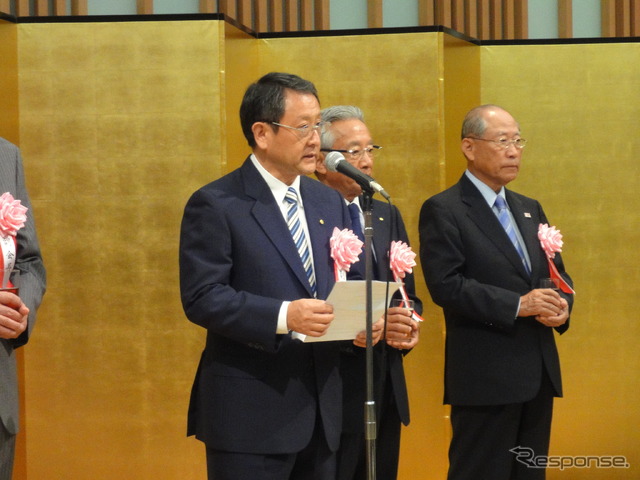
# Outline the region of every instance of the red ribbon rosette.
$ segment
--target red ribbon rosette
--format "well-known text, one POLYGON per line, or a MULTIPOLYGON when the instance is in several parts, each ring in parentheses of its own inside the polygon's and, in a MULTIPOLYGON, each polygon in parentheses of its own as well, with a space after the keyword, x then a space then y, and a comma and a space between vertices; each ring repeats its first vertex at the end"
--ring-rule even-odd
MULTIPOLYGON (((408 296, 401 280, 406 276, 406 273, 412 273, 412 267, 416 265, 415 259, 416 253, 412 251, 411 247, 404 242, 398 241, 392 241, 390 249, 390 266, 396 282, 401 284, 399 288, 402 298, 406 305, 408 305, 408 296)), ((414 310, 412 318, 417 321, 424 321, 414 310)))
POLYGON ((9 277, 14 266, 16 255, 16 237, 17 231, 23 227, 26 221, 26 213, 28 209, 21 204, 20 200, 16 200, 8 191, 0 196, 0 245, 2 253, 0 260, 2 270, 0 287, 5 288, 12 286, 9 277))
POLYGON ((364 244, 351 230, 347 229, 340 230, 335 226, 330 241, 331 256, 334 260, 335 281, 346 281, 346 273, 350 270, 350 266, 358 261, 364 244))
POLYGON ((550 273, 550 278, 552 278, 563 292, 569 294, 575 294, 575 292, 561 276, 552 260, 557 252, 562 252, 563 241, 561 233, 554 226, 550 227, 546 224, 539 224, 538 236, 542 248, 546 255, 550 273))

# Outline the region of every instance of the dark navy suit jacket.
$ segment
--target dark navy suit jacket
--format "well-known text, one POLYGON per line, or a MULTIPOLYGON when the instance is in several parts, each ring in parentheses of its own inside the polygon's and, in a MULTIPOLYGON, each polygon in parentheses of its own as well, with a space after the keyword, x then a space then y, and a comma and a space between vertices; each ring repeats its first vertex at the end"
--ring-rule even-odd
MULTIPOLYGON (((366 395, 366 376, 365 350, 348 343, 342 345, 341 373, 343 377, 345 407, 343 424, 345 431, 355 433, 364 432, 364 403, 366 395)), ((410 244, 403 220, 397 207, 375 199, 372 206, 373 248, 376 260, 373 267, 373 280, 394 281, 389 265, 389 252, 391 241, 401 241, 410 244)), ((403 365, 403 357, 406 352, 391 347, 381 340, 374 348, 374 383, 376 404, 381 405, 382 388, 391 388, 400 420, 406 425, 410 422, 408 397, 403 365)), ((415 293, 414 277, 412 273, 405 276, 404 283, 409 297, 414 300, 416 312, 422 313, 422 303, 415 293)), ((400 298, 400 293, 396 292, 393 298, 400 298)))
MULTIPOLYGON (((498 220, 480 192, 464 174, 457 184, 425 201, 420 214, 420 256, 426 282, 434 302, 443 308, 446 323, 445 402, 454 405, 495 405, 525 402, 533 398, 539 390, 543 372, 547 371, 558 396, 562 395, 560 367, 553 329, 542 325, 532 317, 516 318, 520 296, 537 287, 540 279, 550 276, 547 261, 537 236, 539 224, 548 222, 540 203, 506 189, 506 198, 530 256, 532 271, 530 277, 526 272, 518 254, 498 220)), ((565 271, 561 256, 556 254, 554 262, 564 279, 571 285, 571 280, 565 271)), ((568 322, 555 330, 562 334, 570 326, 568 322)), ((571 307, 573 298, 563 294, 571 307)))
MULTIPOLYGON (((193 386, 189 412, 188 435, 194 434, 212 449, 262 454, 290 453, 302 450, 310 440, 318 413, 330 448, 337 449, 341 430, 341 383, 338 370, 339 352, 337 342, 303 343, 287 334, 276 335, 278 312, 283 301, 312 297, 303 266, 287 226, 270 190, 249 158, 241 167, 195 192, 186 205, 182 224, 180 246, 180 277, 182 303, 189 320, 207 329, 207 340, 193 386)), ((342 197, 335 191, 310 178, 301 177, 300 190, 312 245, 317 284, 318 298, 325 299, 334 285, 333 262, 330 256, 329 240, 334 228, 350 228, 351 221, 342 197)))

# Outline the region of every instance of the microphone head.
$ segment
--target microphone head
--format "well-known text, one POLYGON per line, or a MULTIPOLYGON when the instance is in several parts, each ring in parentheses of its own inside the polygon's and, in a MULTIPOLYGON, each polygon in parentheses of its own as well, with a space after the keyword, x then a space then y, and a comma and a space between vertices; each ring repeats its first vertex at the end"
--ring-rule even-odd
POLYGON ((328 170, 333 172, 337 172, 337 167, 340 161, 347 161, 342 153, 334 151, 331 151, 325 155, 324 162, 325 165, 328 170))

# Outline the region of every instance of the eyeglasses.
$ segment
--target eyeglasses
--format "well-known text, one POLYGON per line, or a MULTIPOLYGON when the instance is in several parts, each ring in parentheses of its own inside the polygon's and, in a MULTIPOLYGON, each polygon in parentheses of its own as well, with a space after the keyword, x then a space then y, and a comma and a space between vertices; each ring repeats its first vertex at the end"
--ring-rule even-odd
POLYGON ((299 139, 304 139, 310 136, 313 132, 317 132, 320 135, 323 128, 326 122, 321 121, 313 125, 305 125, 301 127, 294 127, 275 122, 269 122, 272 124, 277 126, 286 128, 296 132, 299 139))
POLYGON ((518 149, 522 149, 527 145, 527 140, 520 138, 513 139, 509 140, 504 138, 498 140, 486 139, 474 137, 465 137, 471 139, 484 141, 491 142, 506 150, 512 145, 518 149))
POLYGON ((371 158, 375 158, 379 153, 382 147, 377 145, 372 145, 372 146, 362 149, 340 150, 342 149, 321 149, 322 152, 331 152, 333 151, 345 154, 347 154, 351 160, 357 161, 363 158, 366 153, 371 158))

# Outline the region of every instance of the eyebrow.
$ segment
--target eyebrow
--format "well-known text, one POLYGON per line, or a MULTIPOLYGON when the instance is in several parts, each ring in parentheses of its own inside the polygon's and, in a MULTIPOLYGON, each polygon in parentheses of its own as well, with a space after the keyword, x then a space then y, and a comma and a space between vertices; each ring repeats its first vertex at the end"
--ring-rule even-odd
MULTIPOLYGON (((347 145, 348 148, 351 149, 355 147, 361 148, 360 147, 360 142, 349 142, 347 145)), ((371 141, 367 142, 365 147, 364 148, 374 145, 374 143, 372 139, 371 141)))

